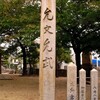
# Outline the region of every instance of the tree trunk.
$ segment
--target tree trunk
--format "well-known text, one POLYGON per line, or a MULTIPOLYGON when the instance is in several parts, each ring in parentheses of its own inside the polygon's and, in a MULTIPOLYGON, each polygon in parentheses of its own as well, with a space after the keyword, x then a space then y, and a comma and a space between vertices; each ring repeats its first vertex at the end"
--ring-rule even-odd
POLYGON ((79 76, 79 71, 81 68, 81 64, 80 60, 81 62, 80 57, 80 41, 74 41, 72 38, 72 43, 73 49, 75 53, 76 64, 77 68, 77 76, 79 76))
POLYGON ((19 39, 17 39, 18 42, 22 50, 23 56, 23 69, 22 73, 23 77, 25 75, 27 75, 27 70, 26 59, 26 55, 25 46, 21 43, 19 39))
POLYGON ((59 76, 58 72, 59 68, 59 64, 57 60, 57 57, 56 60, 56 67, 55 74, 57 78, 59 76))
POLYGON ((81 62, 80 57, 81 59, 80 54, 80 50, 81 52, 80 47, 80 42, 77 38, 77 41, 76 41, 72 39, 72 45, 75 55, 76 62, 77 70, 77 83, 79 83, 79 71, 81 68, 81 63, 80 60, 81 62))
POLYGON ((1 69, 2 71, 1 66, 1 52, 0 55, 0 75, 1 73, 1 69))
POLYGON ((29 71, 29 75, 32 75, 33 74, 33 70, 30 58, 29 56, 29 61, 28 62, 30 66, 29 71))
POLYGON ((26 58, 26 54, 25 47, 22 47, 23 59, 23 71, 22 75, 27 75, 27 71, 26 58))
POLYGON ((80 57, 80 52, 77 51, 75 54, 76 61, 77 71, 77 76, 79 76, 79 71, 81 68, 81 64, 80 60, 81 62, 80 57))

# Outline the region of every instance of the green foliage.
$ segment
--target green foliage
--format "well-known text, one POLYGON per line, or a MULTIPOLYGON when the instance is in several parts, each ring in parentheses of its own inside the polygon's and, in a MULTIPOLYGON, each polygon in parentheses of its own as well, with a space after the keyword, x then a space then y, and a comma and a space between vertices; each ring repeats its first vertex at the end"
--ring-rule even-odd
POLYGON ((61 47, 62 48, 57 48, 57 61, 61 61, 59 62, 65 61, 67 63, 71 62, 70 50, 67 48, 66 49, 61 47))
POLYGON ((80 47, 80 52, 82 52, 84 50, 91 50, 98 49, 100 47, 100 46, 99 44, 97 49, 97 46, 96 46, 98 43, 97 39, 99 38, 100 32, 99 34, 100 30, 99 31, 100 23, 100 10, 97 6, 97 9, 96 6, 91 6, 89 2, 89 4, 85 3, 75 3, 74 1, 72 2, 68 2, 64 0, 63 1, 59 0, 56 1, 59 1, 57 7, 57 25, 61 28, 57 28, 60 29, 60 34, 62 34, 62 41, 65 41, 63 42, 62 43, 63 46, 66 42, 66 47, 69 41, 70 42, 71 42, 73 46, 75 52, 76 48, 77 50, 78 44, 80 45, 79 49, 80 47), (64 36, 66 37, 63 37, 64 36))
POLYGON ((30 52, 31 60, 36 61, 33 59, 37 59, 38 57, 34 55, 37 54, 37 50, 34 50, 37 48, 34 48, 36 44, 34 44, 34 40, 38 37, 39 37, 40 21, 40 8, 38 4, 39 3, 33 3, 32 5, 30 4, 26 5, 25 0, 13 0, 9 1, 8 0, 4 0, 0 1, 0 17, 1 15, 0 20, 0 38, 1 38, 5 41, 0 41, 3 42, 7 41, 9 43, 9 47, 6 51, 10 54, 12 54, 16 56, 23 56, 23 50, 21 51, 22 53, 17 53, 17 47, 20 46, 22 50, 24 47, 25 51, 26 55, 27 53, 27 57, 28 57, 28 53, 27 52, 30 52), (28 51, 27 50, 28 48, 28 51), (33 50, 30 50, 31 49, 33 50))
POLYGON ((74 0, 70 1, 66 0, 57 0, 57 30, 58 38, 56 39, 60 40, 60 46, 65 47, 70 46, 71 43, 76 55, 76 62, 77 64, 80 63, 80 59, 79 56, 81 52, 85 51, 90 52, 88 51, 96 50, 100 48, 99 39, 100 41, 100 8, 99 6, 100 2, 96 1, 90 2, 88 2, 84 0, 74 0), (96 3, 98 2, 99 4, 96 3))
POLYGON ((31 63, 30 64, 34 65, 35 64, 38 62, 39 62, 39 53, 38 48, 39 48, 38 44, 36 45, 35 43, 34 45, 29 47, 27 51, 27 61, 31 63))

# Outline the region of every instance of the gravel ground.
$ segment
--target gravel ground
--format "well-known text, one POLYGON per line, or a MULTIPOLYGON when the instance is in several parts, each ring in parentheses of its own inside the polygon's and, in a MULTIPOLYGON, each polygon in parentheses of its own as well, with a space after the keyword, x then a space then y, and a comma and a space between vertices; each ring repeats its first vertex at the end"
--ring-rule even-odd
MULTIPOLYGON (((12 77, 7 79, 7 76, 8 75, 4 75, 6 76, 6 79, 0 79, 0 100, 39 100, 39 77, 22 77, 17 75, 13 75, 9 76, 8 77, 12 77)), ((56 79, 56 100, 66 100, 66 87, 67 89, 66 84, 67 84, 66 77, 59 77, 57 78, 56 79)), ((91 85, 87 84, 87 99, 85 100, 90 100, 90 86, 91 85)), ((99 89, 100 87, 100 77, 99 79, 99 89)), ((99 92, 99 100, 100 100, 100 90, 99 92)))

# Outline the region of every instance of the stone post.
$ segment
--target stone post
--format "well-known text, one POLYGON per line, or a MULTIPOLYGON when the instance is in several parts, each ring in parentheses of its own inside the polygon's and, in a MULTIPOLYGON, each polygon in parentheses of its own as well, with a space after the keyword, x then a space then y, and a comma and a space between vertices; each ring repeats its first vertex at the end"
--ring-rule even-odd
POLYGON ((77 100, 77 68, 75 64, 71 63, 70 62, 67 68, 67 100, 77 100))
POLYGON ((55 56, 56 52, 55 54, 56 49, 55 51, 56 45, 55 43, 56 39, 55 41, 56 33, 56 16, 55 18, 56 14, 56 1, 54 0, 42 0, 41 3, 41 28, 40 45, 40 71, 39 76, 40 74, 39 82, 39 86, 40 96, 39 100, 55 100, 55 58, 56 58, 55 56))
POLYGON ((79 100, 86 100, 86 71, 83 69, 82 68, 79 72, 79 100))
POLYGON ((98 71, 96 69, 92 69, 91 72, 91 100, 98 100, 98 71))

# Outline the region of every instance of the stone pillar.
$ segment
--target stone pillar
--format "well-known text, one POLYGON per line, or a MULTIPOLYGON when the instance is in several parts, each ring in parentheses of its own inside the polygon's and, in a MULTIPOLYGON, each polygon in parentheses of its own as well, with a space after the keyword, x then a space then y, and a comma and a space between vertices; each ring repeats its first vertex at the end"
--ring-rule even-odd
POLYGON ((70 62, 67 68, 67 100, 77 100, 77 68, 75 64, 71 63, 70 62))
POLYGON ((41 28, 40 45, 40 64, 39 83, 40 87, 39 85, 40 96, 39 100, 55 100, 55 61, 56 63, 55 58, 56 58, 55 56, 56 52, 55 54, 56 49, 55 51, 56 45, 55 43, 56 39, 55 41, 56 33, 56 16, 55 18, 56 14, 56 4, 55 0, 42 0, 41 3, 41 28))
POLYGON ((91 70, 91 100, 98 100, 98 71, 96 69, 92 69, 94 70, 91 70))
POLYGON ((86 71, 83 69, 82 68, 79 72, 79 100, 86 100, 86 71))

